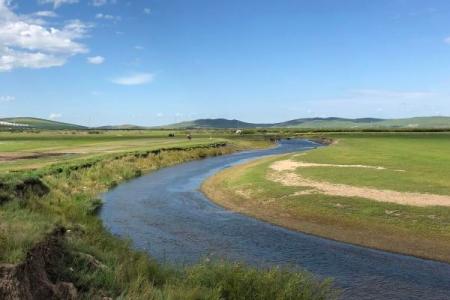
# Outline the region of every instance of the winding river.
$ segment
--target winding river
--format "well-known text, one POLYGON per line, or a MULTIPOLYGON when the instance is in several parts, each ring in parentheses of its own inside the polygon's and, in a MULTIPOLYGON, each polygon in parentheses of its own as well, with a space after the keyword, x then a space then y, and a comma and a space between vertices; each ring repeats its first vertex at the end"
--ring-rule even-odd
POLYGON ((205 257, 215 257, 244 262, 259 266, 283 265, 305 268, 320 277, 333 277, 336 286, 342 289, 342 299, 450 299, 450 265, 442 263, 350 245, 292 231, 225 210, 209 201, 199 190, 201 183, 207 178, 220 170, 244 161, 268 155, 309 150, 320 145, 304 140, 281 141, 278 147, 272 149, 243 152, 191 162, 160 170, 122 184, 103 195, 104 203, 100 215, 106 227, 113 233, 121 237, 130 238, 136 248, 147 251, 159 261, 180 264, 188 264, 196 262, 205 257))

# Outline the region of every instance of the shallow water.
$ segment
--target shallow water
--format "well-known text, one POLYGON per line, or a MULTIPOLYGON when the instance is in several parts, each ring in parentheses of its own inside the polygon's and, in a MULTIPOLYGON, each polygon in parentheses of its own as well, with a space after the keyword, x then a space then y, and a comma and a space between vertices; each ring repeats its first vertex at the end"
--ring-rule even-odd
POLYGON ((208 177, 220 170, 243 161, 267 155, 309 150, 320 145, 308 141, 300 140, 282 141, 277 148, 265 150, 245 152, 191 162, 157 171, 122 184, 103 195, 105 204, 99 213, 106 227, 114 234, 131 239, 136 248, 147 251, 159 261, 180 264, 194 263, 207 256, 242 261, 259 266, 285 265, 304 268, 321 277, 333 277, 336 285, 343 290, 343 299, 450 299, 450 265, 346 244, 292 231, 225 210, 209 201, 199 190, 201 183, 208 177))

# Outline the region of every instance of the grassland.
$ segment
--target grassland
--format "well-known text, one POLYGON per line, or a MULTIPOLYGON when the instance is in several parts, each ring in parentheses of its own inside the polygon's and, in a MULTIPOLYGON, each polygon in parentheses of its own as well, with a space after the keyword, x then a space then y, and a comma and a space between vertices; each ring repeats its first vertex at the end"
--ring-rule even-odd
POLYGON ((118 153, 129 151, 151 150, 153 149, 168 148, 176 146, 192 146, 216 142, 225 141, 219 137, 212 138, 204 133, 195 135, 194 141, 189 141, 185 136, 185 132, 178 132, 174 138, 167 138, 168 132, 162 131, 50 131, 34 132, 26 131, 21 133, 15 132, 0 132, 0 171, 13 171, 23 169, 37 168, 57 162, 66 161, 73 161, 77 159, 82 159, 101 156, 105 154, 118 153))
POLYGON ((446 133, 425 134, 421 133, 367 133, 363 134, 327 134, 336 141, 333 145, 300 154, 294 154, 267 158, 225 170, 210 179, 203 185, 203 189, 209 197, 226 207, 274 223, 297 230, 347 242, 390 251, 450 262, 450 207, 442 205, 427 205, 431 194, 446 200, 450 194, 450 135, 446 133), (405 194, 404 201, 411 200, 410 195, 420 195, 419 200, 424 202, 414 205, 385 202, 383 198, 372 198, 374 191, 392 191, 405 194), (329 192, 324 188, 331 185, 336 192, 340 189, 345 193, 353 188, 357 191, 370 191, 350 196, 337 195, 329 192), (281 162, 288 163, 294 168, 276 171, 273 167, 281 162))
POLYGON ((119 131, 98 133, 61 131, 57 132, 46 132, 0 133, 0 156, 5 158, 0 163, 0 268, 2 272, 11 267, 2 264, 18 264, 28 260, 37 243, 47 239, 52 231, 62 225, 67 231, 55 258, 46 250, 52 265, 56 265, 49 277, 60 282, 71 282, 77 288, 79 297, 85 299, 103 299, 107 297, 126 299, 256 299, 327 299, 334 296, 329 283, 316 280, 306 273, 278 269, 258 270, 238 264, 222 262, 206 262, 182 269, 173 269, 156 263, 147 254, 134 251, 128 241, 120 240, 107 232, 95 214, 101 203, 97 198, 99 193, 123 181, 157 169, 190 160, 228 153, 241 149, 266 147, 271 145, 270 141, 257 136, 238 138, 222 133, 212 136, 211 132, 195 132, 192 142, 185 138, 185 132, 176 132, 176 138, 168 138, 166 131, 124 132, 119 131), (61 157, 53 153, 65 153, 61 157))

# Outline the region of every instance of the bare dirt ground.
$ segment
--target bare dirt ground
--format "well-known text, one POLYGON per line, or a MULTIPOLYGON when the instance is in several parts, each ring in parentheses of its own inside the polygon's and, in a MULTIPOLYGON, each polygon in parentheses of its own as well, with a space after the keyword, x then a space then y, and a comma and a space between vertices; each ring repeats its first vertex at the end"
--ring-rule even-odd
MULTIPOLYGON (((320 164, 292 161, 294 160, 281 160, 274 163, 270 166, 272 170, 268 175, 268 179, 282 184, 286 186, 297 186, 313 188, 316 193, 338 196, 349 197, 358 197, 383 202, 388 202, 407 205, 422 206, 450 206, 450 196, 420 193, 402 192, 364 187, 358 187, 342 184, 338 184, 322 181, 317 181, 306 178, 294 172, 297 168, 312 167, 326 167, 349 168, 368 168, 378 170, 386 170, 386 168, 379 166, 355 165, 344 165, 320 164)), ((404 170, 395 170, 399 172, 404 170)))
POLYGON ((19 160, 34 159, 50 157, 57 157, 61 156, 75 154, 73 153, 63 153, 65 152, 58 153, 60 152, 50 153, 41 152, 39 153, 20 153, 22 154, 10 153, 0 154, 0 162, 5 161, 14 161, 19 160))
POLYGON ((11 300, 15 300, 19 299, 30 300, 64 299, 73 300, 78 299, 78 293, 73 283, 55 280, 54 278, 58 278, 59 270, 60 266, 66 255, 63 248, 63 236, 66 229, 58 228, 46 238, 46 239, 35 246, 28 252, 26 260, 22 263, 17 265, 0 265, 0 299, 11 300))

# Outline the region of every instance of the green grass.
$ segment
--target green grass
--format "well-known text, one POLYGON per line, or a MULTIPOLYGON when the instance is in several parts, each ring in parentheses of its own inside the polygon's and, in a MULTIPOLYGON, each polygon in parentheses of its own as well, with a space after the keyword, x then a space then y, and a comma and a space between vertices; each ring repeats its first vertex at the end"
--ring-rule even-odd
MULTIPOLYGON (((224 137, 212 139, 198 136, 191 142, 162 138, 159 131, 155 134, 147 132, 145 138, 124 132, 126 138, 122 139, 109 132, 104 135, 107 142, 119 143, 120 151, 93 156, 88 155, 69 160, 58 158, 56 163, 35 169, 29 160, 21 172, 4 172, 0 177, 5 201, 0 206, 0 263, 18 263, 23 261, 28 250, 41 240, 56 226, 61 225, 68 229, 65 241, 64 264, 60 266, 58 277, 65 281, 73 282, 83 299, 101 299, 105 297, 124 299, 253 299, 255 294, 259 299, 328 299, 334 297, 335 293, 329 281, 319 281, 306 272, 280 269, 256 269, 242 265, 225 262, 203 262, 191 267, 175 269, 156 263, 147 254, 133 250, 128 241, 119 239, 106 231, 95 213, 99 205, 98 194, 123 181, 160 168, 187 161, 231 152, 239 149, 269 146, 269 142, 259 138, 225 140, 229 145, 225 147, 210 147, 213 141, 224 141, 224 137), (38 190, 45 190, 40 184, 48 186, 48 194, 37 196, 38 190), (129 140, 144 141, 150 143, 137 147, 129 140), (93 267, 90 257, 94 258, 101 267, 93 267)), ((24 140, 24 144, 15 145, 18 150, 29 151, 64 144, 63 148, 105 142, 89 136, 67 137, 62 133, 38 133, 43 139, 35 138, 32 133, 16 134, 18 144, 24 140)))
POLYGON ((269 166, 275 161, 289 159, 307 162, 335 164, 356 164, 382 166, 389 170, 323 167, 299 168, 296 172, 302 176, 316 180, 382 189, 450 195, 450 174, 447 167, 450 163, 450 134, 341 134, 332 136, 339 142, 337 144, 307 152, 300 156, 290 155, 269 158, 228 169, 208 180, 203 188, 207 195, 222 205, 274 223, 294 229, 352 243, 450 262, 450 207, 435 206, 421 207, 374 201, 359 197, 344 197, 320 194, 295 195, 308 187, 288 187, 268 179, 269 166), (406 172, 389 171, 390 169, 402 169, 406 172))
POLYGON ((359 169, 351 168, 346 169, 325 167, 317 168, 301 168, 301 174, 315 179, 319 179, 339 183, 402 191, 430 193, 448 195, 450 194, 450 174, 449 170, 450 162, 450 133, 432 134, 417 134, 392 134, 356 135, 336 135, 339 144, 309 152, 305 155, 294 159, 309 162, 332 164, 358 164, 384 167, 388 170, 359 169), (404 170, 404 172, 399 172, 395 170, 404 170))
POLYGON ((33 168, 38 168, 58 162, 101 156, 107 153, 121 153, 129 151, 145 151, 165 147, 192 146, 230 140, 244 148, 249 145, 258 144, 263 148, 268 142, 259 136, 239 137, 227 132, 193 131, 193 140, 189 141, 186 137, 187 131, 141 130, 143 131, 50 131, 32 132, 28 131, 22 132, 0 132, 0 172, 11 171, 33 168), (169 133, 175 133, 175 138, 167 138, 169 133))

